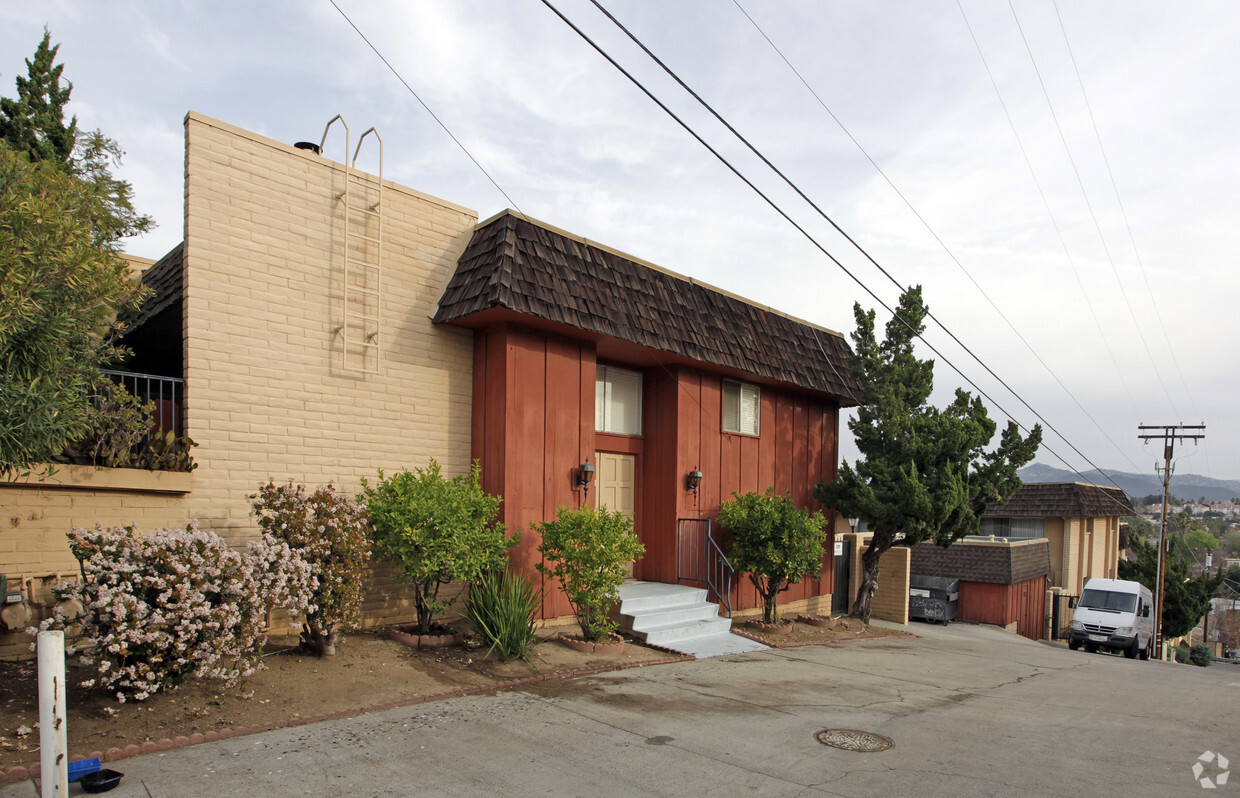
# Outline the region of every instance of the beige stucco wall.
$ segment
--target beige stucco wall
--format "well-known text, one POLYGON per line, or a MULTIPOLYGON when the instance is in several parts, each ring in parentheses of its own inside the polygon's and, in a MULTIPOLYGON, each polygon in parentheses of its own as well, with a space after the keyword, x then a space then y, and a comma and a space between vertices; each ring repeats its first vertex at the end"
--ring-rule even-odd
POLYGON ((1116 578, 1118 574, 1119 540, 1119 517, 1092 517, 1088 518, 1047 518, 1044 531, 1051 544, 1051 556, 1053 571, 1051 585, 1061 587, 1069 594, 1079 595, 1085 583, 1093 577, 1116 578))
MULTIPOLYGON (((246 496, 265 480, 292 480, 314 486, 328 482, 355 492, 362 476, 425 465, 434 456, 450 474, 464 472, 469 466, 473 338, 468 331, 433 326, 430 317, 478 218, 470 210, 388 182, 383 190, 382 278, 378 308, 380 360, 377 373, 356 373, 342 369, 339 327, 343 324, 344 174, 341 164, 192 112, 186 117, 185 336, 187 431, 200 445, 193 453, 200 466, 187 509, 203 523, 236 543, 256 534, 246 496)), ((377 180, 368 177, 365 185, 352 187, 354 207, 377 200, 377 180)), ((369 236, 377 228, 364 214, 355 213, 349 222, 369 236)), ((344 153, 343 129, 336 125, 326 151, 344 153)), ((363 260, 372 259, 374 243, 361 242, 367 251, 352 251, 363 260)))
MULTIPOLYGON (((22 591, 33 615, 32 624, 47 616, 54 601, 51 588, 61 579, 74 579, 80 570, 69 549, 67 533, 76 527, 93 528, 97 523, 106 526, 183 527, 187 521, 186 496, 193 487, 195 474, 149 472, 135 469, 97 469, 92 467, 59 465, 52 477, 40 478, 37 471, 24 478, 0 481, 0 572, 8 576, 10 592, 22 591)), ((0 630, 0 658, 29 655, 30 637, 13 630, 0 630)))

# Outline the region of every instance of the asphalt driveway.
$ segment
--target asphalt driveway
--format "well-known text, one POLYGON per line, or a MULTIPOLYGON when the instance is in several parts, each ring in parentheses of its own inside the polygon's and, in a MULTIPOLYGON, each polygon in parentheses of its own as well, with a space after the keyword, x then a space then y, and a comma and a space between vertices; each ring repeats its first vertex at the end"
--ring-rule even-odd
MULTIPOLYGON (((1240 795, 1240 777, 1204 792, 1191 770, 1201 754, 1221 754, 1240 765, 1240 667, 1221 664, 1205 668, 1132 660, 1029 641, 991 627, 956 624, 945 627, 912 625, 919 638, 773 650, 546 683, 524 690, 458 699, 194 746, 113 763, 127 776, 111 795, 167 798, 283 796, 534 795, 819 795, 874 796, 1047 795, 1240 795), (824 729, 851 729, 884 736, 894 744, 883 752, 861 752, 825 746, 815 736, 824 729)), ((33 781, 0 787, 0 798, 32 798, 38 794, 33 781)), ((1201 777, 1218 781, 1222 774, 1214 757, 1201 766, 1201 777)))

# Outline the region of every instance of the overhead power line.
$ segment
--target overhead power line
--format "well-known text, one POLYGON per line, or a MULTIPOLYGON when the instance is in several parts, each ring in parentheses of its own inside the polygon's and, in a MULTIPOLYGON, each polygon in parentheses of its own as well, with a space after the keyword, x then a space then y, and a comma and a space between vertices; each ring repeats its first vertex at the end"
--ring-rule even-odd
POLYGON ((974 44, 1024 161, 1075 279, 1112 365, 1130 403, 1134 417, 1140 417, 1133 394, 1128 385, 1118 361, 1087 291, 1058 222, 1019 133, 996 80, 961 2, 957 0, 957 4, 970 37, 974 44))
MULTIPOLYGON (((1159 305, 1150 283, 1148 274, 1121 196, 1115 176, 1111 166, 1084 82, 1056 0, 1052 0, 1060 30, 1080 89, 1116 201, 1122 219, 1161 333, 1183 389, 1195 416, 1202 417, 1195 403, 1194 393, 1190 389, 1167 331, 1159 305)), ((1209 466, 1207 453, 1207 474, 1209 466)))
MULTIPOLYGON (((733 165, 657 98, 652 93, 547 0, 543 0, 545 5, 693 137, 827 257, 880 305, 907 326, 908 322, 902 318, 775 202, 759 189, 733 165)), ((339 6, 333 0, 329 0, 339 13, 407 90, 431 116, 519 214, 525 216, 508 194, 438 116, 429 107, 403 77, 339 6)), ((929 342, 922 338, 923 343, 994 406, 1023 428, 1019 421, 983 390, 958 367, 929 342)), ((1048 445, 1044 444, 1049 452, 1071 469, 1067 461, 1048 445)), ((1055 430, 1085 461, 1090 462, 1075 446, 1055 430)), ((1094 466, 1099 473, 1110 478, 1104 471, 1094 466)))
POLYGON ((479 170, 519 215, 526 217, 516 203, 473 155, 461 140, 457 138, 443 121, 429 106, 379 50, 340 7, 335 0, 328 0, 341 16, 375 54, 379 59, 466 156, 479 170))
MULTIPOLYGON (((592 47, 730 170, 884 308, 912 330, 911 325, 878 297, 876 293, 800 225, 781 207, 763 192, 652 92, 548 0, 541 1, 592 47)), ((596 0, 590 0, 601 12, 739 140, 902 291, 903 286, 796 185, 647 47, 596 0)), ((963 349, 1079 456, 1114 485, 1119 487, 1109 475, 1095 464, 1040 414, 936 318, 935 322, 963 349)), ((1025 430, 1025 426, 923 336, 919 335, 920 340, 993 405, 1025 430)), ((1044 443, 1047 449, 1078 475, 1084 477, 1050 446, 1044 443)))
POLYGON ((1012 1, 1008 0, 1008 5, 1034 70, 1051 115, 1090 216, 1126 307, 1155 374, 1166 398, 1176 415, 1180 415, 1163 379, 1160 371, 1147 342, 1141 325, 1137 318, 1104 235, 1078 167, 1061 125, 1041 72, 1033 53, 1012 1))
POLYGON ((1029 342, 953 252, 842 121, 831 109, 788 58, 738 0, 732 0, 735 5, 819 104, 913 214, 944 251, 1056 383, 1123 458, 1127 460, 1134 470, 1140 470, 1137 465, 1084 406, 1029 342))

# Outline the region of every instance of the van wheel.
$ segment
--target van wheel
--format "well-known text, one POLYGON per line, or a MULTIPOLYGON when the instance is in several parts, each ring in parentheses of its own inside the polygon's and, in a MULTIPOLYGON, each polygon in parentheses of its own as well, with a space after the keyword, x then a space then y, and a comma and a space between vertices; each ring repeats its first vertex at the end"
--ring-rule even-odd
POLYGON ((1071 651, 1075 651, 1079 649, 1080 645, 1080 641, 1076 639, 1070 638, 1068 642, 1068 646, 1071 651))
POLYGON ((1136 658, 1138 656, 1139 646, 1139 639, 1134 639, 1131 645, 1123 651, 1125 658, 1132 659, 1136 658))
POLYGON ((1139 656, 1141 661, 1147 661, 1150 659, 1153 645, 1153 639, 1151 638, 1146 647, 1141 650, 1139 656))

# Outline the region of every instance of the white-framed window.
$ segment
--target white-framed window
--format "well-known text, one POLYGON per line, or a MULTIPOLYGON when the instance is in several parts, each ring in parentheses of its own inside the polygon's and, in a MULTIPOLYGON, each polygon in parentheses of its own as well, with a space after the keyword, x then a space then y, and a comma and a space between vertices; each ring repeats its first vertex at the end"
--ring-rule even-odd
POLYGON ((759 433, 760 401, 760 389, 754 385, 726 380, 723 384, 723 410, 722 415, 724 431, 757 436, 759 433))
POLYGON ((596 432, 641 435, 642 373, 610 366, 598 365, 596 375, 596 432))
POLYGON ((1036 539, 1045 537, 1045 520, 1041 518, 1006 518, 984 517, 981 521, 979 533, 984 536, 990 535, 1010 539, 1036 539))

